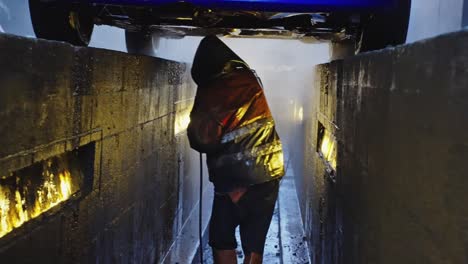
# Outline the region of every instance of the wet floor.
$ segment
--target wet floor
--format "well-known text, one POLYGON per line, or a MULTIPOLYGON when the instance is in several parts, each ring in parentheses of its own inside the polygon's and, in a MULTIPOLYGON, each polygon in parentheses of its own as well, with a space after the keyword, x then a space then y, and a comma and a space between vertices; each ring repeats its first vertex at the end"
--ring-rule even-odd
MULTIPOLYGON (((285 176, 281 182, 279 196, 267 238, 264 254, 264 259, 263 263, 272 264, 301 264, 310 263, 310 260, 307 249, 307 245, 305 241, 303 228, 294 180, 293 170, 289 168, 285 176)), ((213 264, 211 248, 206 243, 204 246, 204 264, 213 264)), ((237 251, 238 263, 242 263, 244 256, 240 244, 239 229, 237 229, 236 237, 239 245, 237 251)))

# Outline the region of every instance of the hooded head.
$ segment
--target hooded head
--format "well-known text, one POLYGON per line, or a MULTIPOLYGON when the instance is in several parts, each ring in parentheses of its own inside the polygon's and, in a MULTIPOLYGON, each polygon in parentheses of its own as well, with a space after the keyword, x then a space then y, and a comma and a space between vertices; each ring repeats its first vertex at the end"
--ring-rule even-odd
POLYGON ((191 71, 192 77, 195 82, 199 85, 203 84, 212 79, 223 72, 226 66, 229 62, 236 61, 241 63, 247 65, 244 61, 216 36, 207 36, 201 41, 196 53, 194 59, 191 71))

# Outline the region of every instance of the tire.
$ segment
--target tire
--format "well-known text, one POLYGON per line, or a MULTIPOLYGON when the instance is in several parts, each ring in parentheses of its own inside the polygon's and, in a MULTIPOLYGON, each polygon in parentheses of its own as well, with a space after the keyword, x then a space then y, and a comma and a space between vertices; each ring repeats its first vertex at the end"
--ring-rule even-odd
POLYGON ((131 54, 154 56, 156 55, 156 51, 159 45, 159 39, 151 33, 142 31, 140 32, 134 32, 126 30, 125 33, 127 52, 131 54))
POLYGON ((355 47, 356 54, 363 52, 381 49, 391 46, 399 45, 405 43, 408 29, 411 5, 411 0, 398 0, 398 7, 391 11, 370 16, 364 23, 358 36, 355 47))
POLYGON ((31 18, 34 31, 37 37, 51 40, 64 41, 77 46, 86 46, 89 44, 92 34, 94 26, 93 19, 93 13, 91 9, 84 7, 73 8, 69 5, 56 2, 43 2, 40 0, 29 0, 29 5, 31 18))

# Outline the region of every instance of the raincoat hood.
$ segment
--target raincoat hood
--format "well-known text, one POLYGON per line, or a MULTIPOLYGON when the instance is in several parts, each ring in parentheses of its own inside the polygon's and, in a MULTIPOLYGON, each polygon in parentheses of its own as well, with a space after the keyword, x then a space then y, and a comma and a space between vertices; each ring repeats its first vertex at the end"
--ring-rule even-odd
POLYGON ((196 52, 193 63, 191 73, 193 79, 198 86, 206 83, 223 73, 227 64, 233 61, 242 64, 248 68, 247 64, 240 57, 218 38, 215 36, 206 36, 201 42, 196 52))

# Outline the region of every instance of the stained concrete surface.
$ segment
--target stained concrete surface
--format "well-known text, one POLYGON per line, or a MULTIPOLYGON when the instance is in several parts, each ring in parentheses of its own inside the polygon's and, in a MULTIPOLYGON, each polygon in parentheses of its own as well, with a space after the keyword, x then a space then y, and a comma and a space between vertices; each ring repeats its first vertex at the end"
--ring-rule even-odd
MULTIPOLYGON (((192 259, 199 241, 186 231, 195 215, 199 193, 198 154, 190 149, 184 128, 180 126, 187 117, 193 103, 195 89, 185 64, 150 57, 132 56, 122 53, 90 48, 79 48, 63 43, 23 38, 10 35, 0 34, 0 114, 1 123, 0 176, 7 177, 12 172, 83 146, 93 146, 95 155, 90 163, 94 173, 89 192, 77 193, 75 198, 57 207, 52 212, 27 223, 0 239, 0 262, 29 263, 158 263, 173 256, 173 244, 178 238, 185 243, 184 251, 177 254, 178 259, 192 259)), ((204 189, 209 186, 206 178, 204 189)))
POLYGON ((468 125, 468 31, 461 31, 405 46, 373 52, 319 66, 315 88, 310 96, 310 105, 302 134, 305 144, 302 159, 304 165, 295 165, 302 173, 296 173, 296 181, 312 263, 336 263, 351 264, 374 263, 409 263, 468 263, 466 247, 468 239, 467 212, 463 207, 468 201, 467 185, 468 125), (338 138, 338 162, 336 181, 332 180, 326 170, 325 163, 317 151, 318 122, 338 138))

